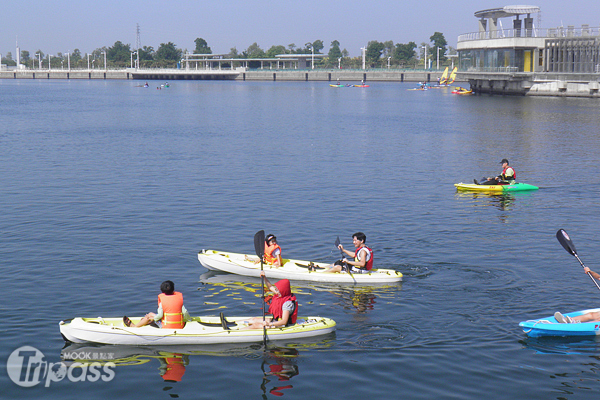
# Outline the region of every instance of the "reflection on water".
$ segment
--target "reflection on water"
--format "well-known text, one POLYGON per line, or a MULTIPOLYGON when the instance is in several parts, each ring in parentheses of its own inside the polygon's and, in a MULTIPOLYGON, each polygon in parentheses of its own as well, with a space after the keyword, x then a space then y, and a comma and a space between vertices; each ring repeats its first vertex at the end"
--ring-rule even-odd
MULTIPOLYGON (((302 281, 291 281, 292 292, 297 295, 304 296, 311 296, 314 291, 331 293, 339 299, 344 308, 353 308, 360 314, 374 309, 376 302, 377 294, 394 293, 402 288, 402 283, 400 282, 389 285, 367 286, 334 283, 330 284, 321 282, 317 283, 302 281)), ((213 311, 224 307, 219 300, 222 297, 230 297, 238 294, 242 291, 250 292, 257 297, 261 296, 260 287, 261 283, 260 278, 242 276, 214 271, 210 271, 199 276, 204 287, 199 288, 209 293, 204 296, 210 300, 204 304, 214 306, 213 311)), ((306 304, 313 304, 312 300, 305 298, 298 301, 304 300, 306 304)), ((260 304, 252 302, 245 302, 242 304, 260 304)))
POLYGON ((519 341, 524 347, 532 349, 541 354, 596 354, 600 353, 600 336, 587 336, 585 337, 542 337, 536 338, 528 337, 519 341))
POLYGON ((500 211, 501 213, 497 215, 501 222, 507 222, 510 215, 509 212, 515 209, 519 201, 529 198, 535 194, 531 192, 509 192, 499 194, 495 193, 475 192, 461 191, 457 190, 454 198, 473 207, 492 207, 500 211))
POLYGON ((261 385, 261 389, 263 393, 263 398, 266 398, 267 391, 271 394, 278 396, 284 396, 283 390, 292 389, 292 385, 288 383, 293 377, 299 375, 299 369, 295 359, 299 356, 299 350, 292 348, 271 348, 266 351, 261 365, 261 369, 263 373, 263 377, 261 385))
MULTIPOLYGON (((156 360, 159 364, 157 368, 157 375, 161 377, 163 382, 171 384, 185 380, 186 367, 193 363, 201 363, 201 356, 235 357, 243 357, 253 362, 260 360, 261 381, 260 386, 265 399, 267 394, 281 396, 285 393, 282 391, 294 388, 289 382, 292 378, 299 375, 297 360, 301 355, 301 351, 327 348, 335 344, 335 334, 330 334, 318 341, 302 340, 296 340, 292 342, 269 342, 266 348, 261 344, 225 344, 178 346, 141 346, 86 344, 66 343, 61 352, 61 359, 67 365, 86 367, 93 363, 104 365, 108 363, 113 363, 118 367, 142 365, 156 360)), ((163 391, 172 391, 173 386, 164 386, 163 391)), ((178 396, 170 393, 171 398, 178 396)))

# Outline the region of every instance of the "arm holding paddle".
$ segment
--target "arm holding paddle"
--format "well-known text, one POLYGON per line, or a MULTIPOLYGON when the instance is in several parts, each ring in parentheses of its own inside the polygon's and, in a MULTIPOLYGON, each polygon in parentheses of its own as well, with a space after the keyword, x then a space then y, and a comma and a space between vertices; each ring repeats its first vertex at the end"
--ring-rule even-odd
POLYGON ((597 273, 591 270, 588 267, 584 267, 584 272, 589 275, 590 275, 595 278, 595 279, 600 280, 600 274, 597 273))
MULTIPOLYGON (((600 290, 600 287, 596 279, 600 280, 600 274, 592 271, 583 264, 577 253, 575 246, 567 232, 563 229, 559 229, 556 234, 557 239, 566 251, 575 257, 583 268, 585 273, 587 274, 594 283, 596 287, 600 290)), ((570 317, 559 312, 555 312, 554 316, 558 323, 579 323, 596 321, 600 321, 600 312, 590 312, 582 315, 570 317)))

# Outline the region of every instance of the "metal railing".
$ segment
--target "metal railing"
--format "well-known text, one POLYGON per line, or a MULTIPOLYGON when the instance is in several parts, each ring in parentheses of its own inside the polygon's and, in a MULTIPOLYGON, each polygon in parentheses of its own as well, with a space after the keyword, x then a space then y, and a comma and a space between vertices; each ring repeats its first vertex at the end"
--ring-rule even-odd
POLYGON ((578 37, 587 37, 600 36, 600 27, 592 28, 585 26, 578 28, 571 26, 566 27, 522 29, 500 29, 493 31, 474 32, 462 34, 458 36, 458 42, 478 40, 492 40, 506 38, 537 38, 578 37))

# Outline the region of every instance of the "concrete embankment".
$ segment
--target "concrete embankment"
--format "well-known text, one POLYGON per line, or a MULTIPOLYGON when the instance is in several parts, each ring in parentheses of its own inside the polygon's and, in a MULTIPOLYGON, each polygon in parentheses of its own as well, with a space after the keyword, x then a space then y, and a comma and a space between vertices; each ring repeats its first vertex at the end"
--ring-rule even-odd
POLYGON ((175 69, 169 70, 146 70, 124 69, 122 70, 5 70, 0 71, 0 79, 116 79, 165 80, 228 80, 232 79, 246 81, 326 81, 335 82, 339 79, 342 82, 378 81, 383 82, 387 81, 392 82, 436 82, 442 71, 384 70, 341 70, 337 69, 327 70, 188 70, 175 69))

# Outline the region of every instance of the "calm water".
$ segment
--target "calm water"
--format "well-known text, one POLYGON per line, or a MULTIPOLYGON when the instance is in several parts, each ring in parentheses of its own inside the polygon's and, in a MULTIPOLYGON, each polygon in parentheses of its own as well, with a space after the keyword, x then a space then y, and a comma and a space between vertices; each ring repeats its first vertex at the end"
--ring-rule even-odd
POLYGON ((522 320, 599 306, 599 292, 553 236, 560 227, 569 231, 585 264, 600 271, 598 239, 599 214, 600 102, 588 99, 455 96, 448 90, 408 91, 414 84, 375 83, 369 88, 330 88, 326 83, 244 82, 173 82, 169 89, 139 88, 140 82, 92 81, 0 80, 0 278, 4 286, 0 348, 2 395, 8 398, 89 398, 124 397, 167 398, 276 398, 301 399, 356 398, 459 399, 493 398, 596 399, 600 388, 600 343, 593 340, 528 340, 516 324, 522 320), (165 382, 159 372, 162 359, 170 354, 146 349, 105 347, 97 349, 131 361, 117 367, 110 382, 61 382, 21 389, 8 378, 5 362, 14 349, 29 344, 44 353, 48 362, 59 362, 63 343, 57 322, 73 317, 138 315, 154 310, 160 282, 170 278, 184 294, 187 308, 196 315, 261 315, 257 282, 233 276, 206 276, 195 255, 202 248, 253 253, 253 234, 260 229, 277 235, 287 257, 333 262, 339 254, 332 245, 338 234, 349 247, 352 232, 363 230, 375 251, 377 266, 398 269, 406 275, 402 285, 378 289, 294 284, 303 314, 329 316, 338 322, 336 334, 301 343, 271 344, 266 353, 259 345, 178 349, 185 357, 185 373, 180 382, 165 382), (504 198, 456 193, 453 183, 497 174, 501 158, 508 158, 522 181, 540 186, 540 190, 504 198))

